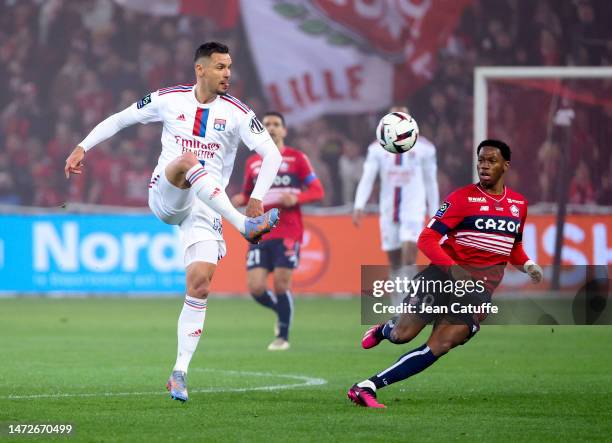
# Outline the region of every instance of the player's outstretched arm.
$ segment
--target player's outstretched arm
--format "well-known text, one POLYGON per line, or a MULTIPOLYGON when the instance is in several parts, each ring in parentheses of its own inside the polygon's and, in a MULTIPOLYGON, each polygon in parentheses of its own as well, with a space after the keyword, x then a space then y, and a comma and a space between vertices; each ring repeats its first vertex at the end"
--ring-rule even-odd
POLYGON ((431 260, 432 264, 446 268, 454 280, 460 281, 473 280, 473 277, 469 271, 455 263, 453 259, 444 251, 440 244, 440 241, 443 236, 437 231, 428 227, 424 228, 419 237, 417 244, 418 248, 431 260))
MULTIPOLYGON (((110 116, 98 124, 79 145, 87 151, 102 142, 112 137, 122 129, 140 122, 143 123, 147 122, 146 116, 144 114, 141 110, 137 109, 136 104, 133 105, 121 111, 110 116)), ((148 119, 148 121, 153 121, 155 120, 148 119)))
POLYGON ((439 243, 443 235, 437 231, 429 227, 425 227, 418 238, 417 246, 431 261, 435 265, 449 267, 456 265, 454 261, 442 248, 439 243))
POLYGON ((262 161, 258 176, 249 200, 247 204, 247 210, 246 215, 252 217, 255 215, 249 215, 249 211, 259 207, 263 210, 262 200, 272 185, 277 174, 282 161, 282 157, 278 149, 270 137, 269 139, 254 149, 261 157, 262 161))
POLYGON ((138 102, 123 110, 110 116, 98 124, 72 152, 66 160, 65 171, 66 177, 69 178, 70 174, 82 174, 83 159, 87 151, 102 142, 110 138, 122 129, 137 123, 146 123, 160 120, 158 111, 159 107, 158 98, 156 93, 147 96, 138 102))
POLYGON ((359 226, 363 211, 372 191, 376 177, 379 172, 379 163, 376 150, 380 148, 375 146, 368 149, 368 153, 364 164, 362 176, 358 184, 355 197, 353 219, 353 223, 357 226, 359 226))
POLYGON ((66 160, 65 168, 65 172, 66 178, 69 178, 71 173, 74 174, 82 174, 82 168, 85 166, 83 161, 85 154, 85 149, 81 146, 77 146, 71 153, 66 160))
MULTIPOLYGON (((523 229, 526 223, 527 209, 526 210, 521 218, 520 229, 510 254, 510 263, 515 266, 519 270, 528 274, 534 284, 540 282, 543 278, 543 270, 539 265, 529 258, 524 250, 522 241, 523 229)), ((527 208, 527 202, 525 202, 525 207, 527 208)))
POLYGON ((300 194, 296 196, 296 204, 303 204, 310 203, 323 200, 325 193, 324 188, 320 180, 313 173, 310 179, 307 180, 305 187, 300 194))

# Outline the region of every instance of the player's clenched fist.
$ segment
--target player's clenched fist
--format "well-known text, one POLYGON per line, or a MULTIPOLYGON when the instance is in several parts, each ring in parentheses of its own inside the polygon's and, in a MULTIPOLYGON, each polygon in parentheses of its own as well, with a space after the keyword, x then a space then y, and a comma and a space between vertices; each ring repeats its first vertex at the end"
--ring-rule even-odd
POLYGON ((533 283, 538 283, 542 280, 543 276, 543 271, 541 267, 536 263, 529 259, 524 265, 524 269, 531 279, 533 283))
POLYGON ((71 173, 76 174, 81 174, 84 165, 83 161, 85 154, 85 150, 81 146, 77 146, 72 152, 66 160, 65 171, 66 178, 69 178, 71 173))

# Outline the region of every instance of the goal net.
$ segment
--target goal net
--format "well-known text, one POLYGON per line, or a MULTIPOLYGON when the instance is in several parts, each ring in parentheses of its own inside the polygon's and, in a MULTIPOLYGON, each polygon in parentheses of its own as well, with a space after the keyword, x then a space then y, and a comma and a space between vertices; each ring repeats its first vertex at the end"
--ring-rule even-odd
MULTIPOLYGON (((528 197, 530 214, 540 214, 539 220, 525 225, 524 242, 530 256, 545 266, 545 284, 555 290, 564 287, 565 265, 599 265, 597 269, 582 266, 578 271, 588 275, 604 275, 607 283, 612 255, 609 239, 612 227, 612 67, 483 67, 475 69, 474 84, 474 133, 475 145, 485 138, 496 138, 507 142, 512 149, 511 167, 506 176, 506 183, 528 197)), ((503 284, 512 286, 510 274, 503 284)), ((478 180, 474 163, 474 180, 478 180)))
POLYGON ((530 200, 530 207, 543 212, 553 212, 552 205, 563 200, 573 212, 612 213, 612 67, 482 67, 475 70, 474 85, 474 130, 475 144, 486 138, 498 138, 507 142, 513 150, 512 166, 506 178, 507 184, 520 190, 530 200), (566 187, 562 193, 560 187, 564 182, 566 187))

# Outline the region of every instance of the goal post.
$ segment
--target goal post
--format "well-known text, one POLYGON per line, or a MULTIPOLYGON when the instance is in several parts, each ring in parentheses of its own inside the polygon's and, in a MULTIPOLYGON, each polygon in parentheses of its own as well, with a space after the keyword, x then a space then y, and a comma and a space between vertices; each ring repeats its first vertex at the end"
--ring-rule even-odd
POLYGON ((473 175, 474 181, 478 180, 476 169, 476 155, 475 147, 480 141, 488 137, 488 82, 497 79, 547 79, 551 80, 566 79, 612 79, 612 67, 519 67, 493 66, 491 67, 476 67, 474 74, 474 95, 473 112, 474 116, 473 129, 474 138, 473 175))
POLYGON ((555 213, 553 272, 551 282, 552 289, 558 289, 564 239, 564 230, 568 204, 573 203, 579 208, 612 210, 612 197, 605 187, 612 169, 612 157, 609 147, 611 135, 610 118, 612 111, 612 67, 475 67, 474 77, 473 130, 474 135, 472 173, 474 182, 478 182, 476 146, 482 139, 499 138, 509 143, 513 150, 512 162, 514 166, 505 177, 510 186, 519 186, 521 191, 532 204, 554 204, 545 211, 555 213))

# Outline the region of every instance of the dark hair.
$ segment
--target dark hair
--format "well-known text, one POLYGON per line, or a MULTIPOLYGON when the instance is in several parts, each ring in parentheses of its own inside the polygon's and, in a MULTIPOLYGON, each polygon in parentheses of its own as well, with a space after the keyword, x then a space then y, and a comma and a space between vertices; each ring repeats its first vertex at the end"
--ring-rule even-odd
POLYGON ((483 147, 493 147, 499 149, 503 158, 507 161, 511 161, 511 150, 509 146, 504 142, 499 140, 493 139, 486 139, 479 144, 477 148, 477 156, 483 147))
POLYGON ((214 53, 228 54, 229 50, 228 46, 218 42, 207 42, 202 44, 196 49, 194 58, 194 62, 197 62, 198 59, 202 57, 210 57, 214 53))
POLYGON ((264 114, 262 119, 268 116, 274 116, 280 118, 280 119, 284 128, 285 126, 286 128, 284 116, 279 112, 275 111, 269 111, 264 114))

